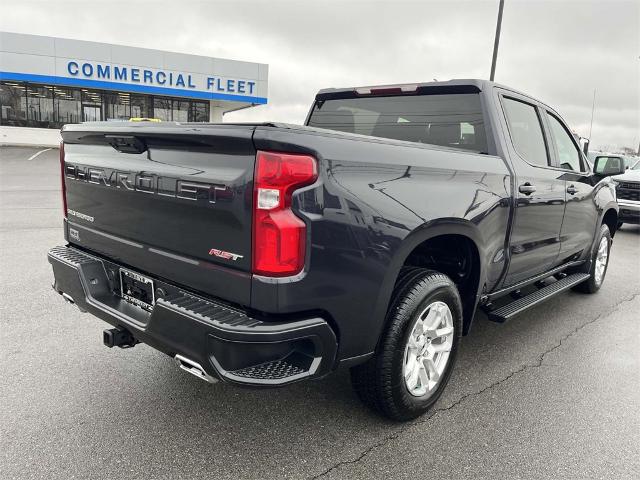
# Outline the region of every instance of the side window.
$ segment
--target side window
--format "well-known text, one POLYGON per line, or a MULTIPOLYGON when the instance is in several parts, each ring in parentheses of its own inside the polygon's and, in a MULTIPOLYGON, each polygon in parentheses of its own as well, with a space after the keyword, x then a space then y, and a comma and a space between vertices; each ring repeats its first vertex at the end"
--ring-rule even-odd
POLYGON ((571 136, 557 118, 547 112, 547 116, 553 136, 553 141, 557 150, 559 163, 560 167, 567 170, 571 170, 579 172, 584 171, 580 158, 580 152, 572 140, 571 136))
POLYGON ((504 97, 504 105, 509 131, 515 148, 520 155, 531 164, 536 165, 545 166, 549 165, 548 157, 541 125, 535 106, 517 100, 504 97))

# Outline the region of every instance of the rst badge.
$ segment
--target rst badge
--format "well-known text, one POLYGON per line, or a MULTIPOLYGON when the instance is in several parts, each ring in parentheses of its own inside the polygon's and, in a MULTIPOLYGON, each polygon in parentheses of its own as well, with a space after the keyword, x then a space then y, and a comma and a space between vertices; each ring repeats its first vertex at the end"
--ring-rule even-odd
POLYGON ((241 255, 213 248, 209 250, 209 255, 215 256, 221 258, 235 261, 244 257, 241 255))

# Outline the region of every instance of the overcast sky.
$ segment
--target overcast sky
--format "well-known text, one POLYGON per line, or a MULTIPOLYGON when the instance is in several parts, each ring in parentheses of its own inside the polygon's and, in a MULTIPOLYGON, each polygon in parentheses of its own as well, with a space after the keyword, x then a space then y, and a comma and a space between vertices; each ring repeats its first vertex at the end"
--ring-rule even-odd
MULTIPOLYGON (((226 121, 272 120, 301 123, 317 90, 321 88, 392 83, 406 83, 457 78, 489 78, 498 1, 325 1, 307 0, 285 1, 270 0, 258 1, 126 1, 0 0, 0 30, 94 41, 259 62, 269 64, 269 104, 224 116, 226 121)), ((588 137, 594 88, 597 93, 591 145, 638 147, 640 140, 640 1, 526 1, 506 0, 496 80, 535 96, 557 109, 580 135, 588 137)))

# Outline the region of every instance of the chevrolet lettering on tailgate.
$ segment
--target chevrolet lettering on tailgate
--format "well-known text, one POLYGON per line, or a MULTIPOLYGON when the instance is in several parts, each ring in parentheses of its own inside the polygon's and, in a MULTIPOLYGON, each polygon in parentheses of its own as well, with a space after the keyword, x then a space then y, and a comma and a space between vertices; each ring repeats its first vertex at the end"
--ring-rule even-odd
POLYGON ((227 185, 188 181, 166 176, 160 176, 149 173, 139 173, 113 170, 109 171, 102 169, 79 165, 67 164, 65 170, 65 175, 67 179, 86 182, 104 186, 149 194, 154 194, 192 201, 203 200, 213 203, 232 197, 233 192, 227 185))

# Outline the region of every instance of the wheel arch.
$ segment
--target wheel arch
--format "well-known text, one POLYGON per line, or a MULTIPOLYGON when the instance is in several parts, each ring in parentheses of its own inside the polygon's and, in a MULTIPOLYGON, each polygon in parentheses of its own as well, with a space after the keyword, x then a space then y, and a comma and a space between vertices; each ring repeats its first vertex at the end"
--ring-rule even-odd
POLYGON ((610 233, 613 238, 617 229, 618 223, 618 210, 617 205, 610 205, 609 208, 605 209, 598 227, 603 224, 606 224, 609 228, 610 233))
POLYGON ((594 187, 594 199, 595 207, 599 213, 598 220, 593 236, 595 242, 601 225, 604 223, 608 225, 610 232, 613 237, 617 228, 617 221, 619 210, 616 197, 615 185, 610 178, 605 178, 594 187), (615 217, 615 223, 613 220, 615 217))
POLYGON ((423 224, 407 235, 395 254, 387 271, 380 291, 385 293, 378 296, 376 307, 376 318, 382 318, 383 329, 395 284, 401 273, 402 268, 407 265, 407 260, 422 246, 439 237, 456 237, 473 247, 472 254, 472 260, 474 271, 474 280, 472 288, 465 295, 461 294, 463 305, 463 335, 469 332, 476 308, 481 295, 486 276, 486 254, 484 241, 478 227, 469 221, 460 219, 440 219, 423 224))
POLYGON ((617 229, 617 223, 619 208, 617 203, 614 199, 610 199, 606 202, 602 202, 600 205, 598 219, 594 228, 592 243, 591 248, 588 250, 589 254, 587 260, 587 264, 590 268, 592 261, 594 252, 597 247, 600 229, 602 225, 606 224, 609 229, 611 237, 613 238, 617 229))

